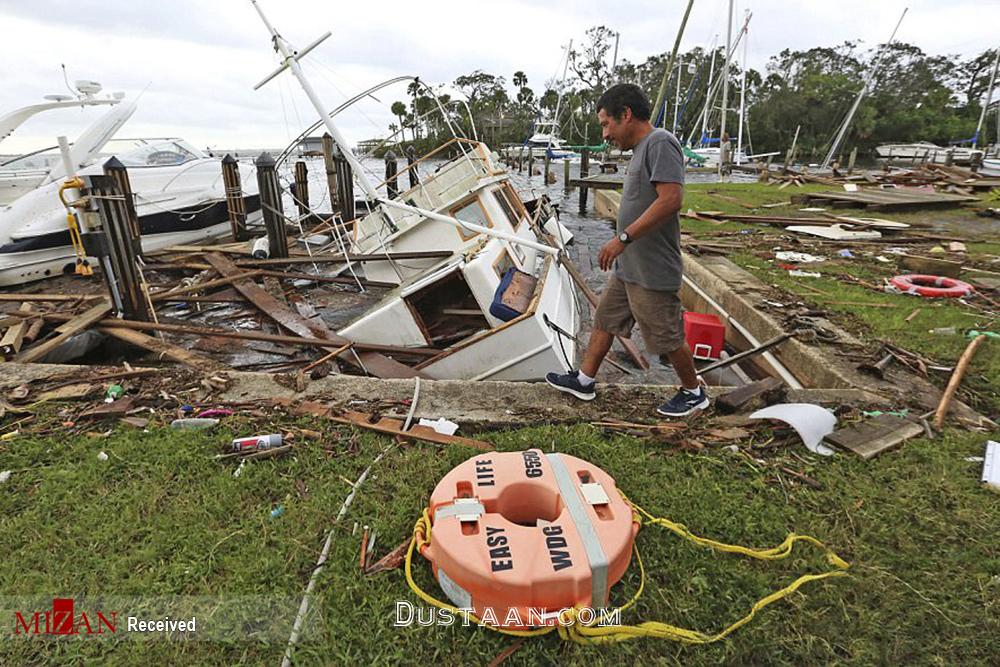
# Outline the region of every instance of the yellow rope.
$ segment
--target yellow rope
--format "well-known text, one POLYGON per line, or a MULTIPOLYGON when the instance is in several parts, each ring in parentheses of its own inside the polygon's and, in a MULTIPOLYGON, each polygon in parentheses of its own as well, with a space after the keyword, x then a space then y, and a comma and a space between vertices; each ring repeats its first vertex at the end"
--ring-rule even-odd
MULTIPOLYGON (((761 560, 779 560, 791 555, 795 542, 804 541, 826 550, 827 560, 835 569, 824 573, 801 576, 790 584, 758 600, 747 614, 718 633, 710 634, 683 628, 657 621, 648 621, 635 625, 588 625, 579 620, 577 608, 564 610, 560 625, 528 630, 513 630, 485 623, 473 614, 467 614, 471 620, 481 626, 503 634, 524 637, 545 635, 557 630, 561 639, 585 645, 618 642, 641 637, 664 638, 688 644, 706 644, 721 640, 753 619, 758 611, 794 592, 807 583, 827 578, 846 575, 849 564, 812 536, 790 533, 780 545, 767 549, 756 549, 724 543, 694 535, 683 525, 662 517, 655 517, 623 496, 633 509, 634 520, 640 523, 643 515, 649 523, 663 527, 696 544, 724 552, 735 553, 761 560)), ((421 551, 431 543, 431 523, 426 508, 415 525, 405 561, 405 573, 408 584, 417 596, 428 604, 461 615, 467 613, 452 605, 438 600, 421 589, 414 580, 412 574, 412 557, 414 550, 421 551)), ((640 572, 639 588, 629 601, 615 611, 622 612, 634 606, 644 590, 645 569, 637 546, 634 542, 633 547, 640 572)))

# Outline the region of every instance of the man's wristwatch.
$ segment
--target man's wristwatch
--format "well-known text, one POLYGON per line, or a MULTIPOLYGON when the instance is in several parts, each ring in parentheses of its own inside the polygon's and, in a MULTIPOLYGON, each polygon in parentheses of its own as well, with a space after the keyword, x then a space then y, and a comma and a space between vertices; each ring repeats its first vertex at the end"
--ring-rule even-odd
POLYGON ((625 230, 618 235, 618 239, 621 243, 626 245, 630 243, 632 240, 631 236, 625 230))

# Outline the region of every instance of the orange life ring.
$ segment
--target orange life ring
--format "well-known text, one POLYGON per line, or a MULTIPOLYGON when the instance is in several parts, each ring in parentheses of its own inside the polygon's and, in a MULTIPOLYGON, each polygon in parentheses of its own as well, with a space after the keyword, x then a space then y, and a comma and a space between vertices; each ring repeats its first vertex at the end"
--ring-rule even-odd
POLYGON ((567 454, 532 451, 479 454, 456 467, 438 483, 428 504, 432 528, 431 541, 420 549, 423 556, 429 560, 441 589, 459 609, 471 609, 476 616, 513 630, 557 624, 559 610, 576 607, 602 608, 607 605, 610 588, 622 578, 630 562, 633 544, 639 525, 631 507, 621 496, 612 477, 595 465, 567 454))
POLYGON ((932 298, 956 298, 970 295, 973 291, 973 287, 967 283, 956 279, 941 276, 918 274, 907 274, 894 277, 890 281, 891 287, 898 292, 932 298))

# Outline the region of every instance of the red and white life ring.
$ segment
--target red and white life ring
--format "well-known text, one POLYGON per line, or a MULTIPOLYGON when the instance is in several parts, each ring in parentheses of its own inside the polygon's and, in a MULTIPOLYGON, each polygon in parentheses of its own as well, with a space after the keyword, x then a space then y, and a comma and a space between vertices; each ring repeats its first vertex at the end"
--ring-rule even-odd
POLYGON ((918 274, 908 274, 894 277, 890 281, 891 289, 897 292, 931 298, 956 298, 968 296, 973 292, 973 287, 967 283, 956 279, 941 276, 918 274))

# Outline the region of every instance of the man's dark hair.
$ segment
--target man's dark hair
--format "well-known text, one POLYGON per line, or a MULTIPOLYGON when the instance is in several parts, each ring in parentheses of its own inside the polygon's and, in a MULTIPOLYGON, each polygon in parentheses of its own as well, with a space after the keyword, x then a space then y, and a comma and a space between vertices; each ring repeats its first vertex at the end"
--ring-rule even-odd
POLYGON ((644 121, 650 119, 651 111, 651 105, 644 92, 637 85, 629 83, 622 83, 610 87, 602 94, 597 103, 597 110, 604 109, 606 113, 619 120, 627 106, 631 110, 632 114, 636 119, 644 121))

